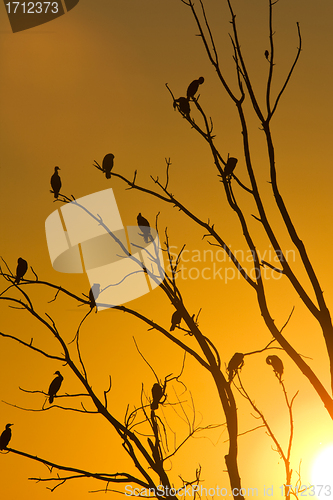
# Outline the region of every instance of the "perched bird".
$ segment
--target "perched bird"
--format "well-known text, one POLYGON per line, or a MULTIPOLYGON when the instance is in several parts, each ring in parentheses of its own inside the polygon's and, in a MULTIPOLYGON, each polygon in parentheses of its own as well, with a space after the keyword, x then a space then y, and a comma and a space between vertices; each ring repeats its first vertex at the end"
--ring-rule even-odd
POLYGON ((187 89, 187 97, 188 99, 193 98, 197 91, 200 84, 202 84, 204 81, 204 77, 199 77, 199 79, 195 80, 193 80, 190 84, 187 89))
POLYGON ((104 172, 107 179, 110 179, 111 177, 111 171, 114 165, 114 155, 110 153, 103 158, 102 166, 103 172, 104 172))
POLYGON ((274 355, 270 356, 269 355, 266 359, 266 363, 272 366, 274 371, 274 372, 280 381, 284 370, 283 362, 282 361, 278 356, 274 355))
POLYGON ((224 170, 226 177, 230 179, 238 161, 238 159, 233 157, 229 157, 227 161, 227 163, 224 170))
POLYGON ((266 49, 264 54, 266 59, 268 60, 269 55, 269 51, 267 50, 266 49))
POLYGON ((25 274, 28 268, 28 266, 27 261, 20 257, 19 259, 18 257, 18 262, 16 270, 16 274, 15 283, 18 284, 25 274))
POLYGON ((173 314, 171 320, 171 324, 170 331, 176 330, 175 329, 175 327, 180 325, 182 317, 182 315, 180 311, 176 310, 173 314))
POLYGON ((90 308, 93 309, 96 305, 96 301, 100 293, 100 284, 94 283, 89 292, 90 308))
POLYGON ((188 99, 184 97, 180 97, 180 98, 174 100, 174 101, 173 105, 174 109, 178 108, 179 111, 188 118, 189 118, 190 111, 190 107, 188 99))
POLYGON ((244 354, 242 353, 236 352, 230 360, 228 364, 227 370, 229 374, 229 382, 231 382, 236 374, 238 370, 242 368, 244 364, 244 354))
POLYGON ((144 239, 145 243, 148 243, 150 241, 151 237, 151 229, 148 220, 146 219, 139 213, 137 217, 137 222, 143 234, 144 239))
POLYGON ((58 173, 58 169, 59 171, 60 169, 57 165, 54 170, 54 173, 51 178, 51 186, 54 194, 54 198, 56 198, 57 199, 62 185, 60 177, 58 173))
POLYGON ((55 375, 57 375, 51 383, 49 387, 48 393, 49 397, 49 403, 52 404, 54 399, 54 398, 59 390, 63 380, 63 377, 58 370, 57 372, 56 370, 55 375))
POLYGON ((155 410, 158 409, 158 406, 162 397, 163 397, 163 390, 161 386, 157 383, 155 383, 152 388, 152 394, 153 400, 151 404, 151 410, 155 410))
POLYGON ((0 437, 0 450, 4 450, 7 446, 8 445, 11 438, 12 433, 10 427, 14 424, 7 424, 4 431, 2 433, 0 437))

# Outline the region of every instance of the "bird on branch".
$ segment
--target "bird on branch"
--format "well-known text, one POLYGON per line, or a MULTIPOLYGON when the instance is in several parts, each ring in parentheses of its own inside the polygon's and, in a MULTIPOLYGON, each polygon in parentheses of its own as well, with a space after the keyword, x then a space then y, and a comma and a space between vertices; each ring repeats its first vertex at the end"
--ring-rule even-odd
POLYGON ((93 309, 96 305, 96 301, 100 293, 100 284, 94 283, 89 292, 90 308, 93 309))
POLYGON ((204 81, 204 77, 199 77, 199 79, 195 80, 193 80, 190 84, 187 89, 187 97, 188 99, 193 98, 197 91, 200 84, 202 84, 204 81))
POLYGON ((51 186, 54 194, 54 198, 56 198, 57 199, 62 185, 60 177, 58 173, 58 169, 59 171, 60 169, 57 165, 54 170, 54 173, 51 178, 51 186))
POLYGON ((19 259, 18 257, 18 262, 16 270, 16 274, 15 283, 18 284, 25 274, 28 268, 28 266, 27 261, 20 257, 19 259))
POLYGON ((10 427, 14 424, 7 424, 4 431, 2 433, 0 437, 0 450, 4 450, 6 448, 10 441, 12 435, 10 427))
POLYGON ((233 157, 229 157, 227 161, 227 163, 225 167, 224 172, 227 178, 227 179, 231 179, 231 177, 238 161, 238 159, 233 157))
POLYGON ((171 320, 171 324, 170 331, 176 330, 175 329, 175 327, 180 325, 182 319, 182 315, 180 311, 178 310, 176 310, 173 314, 171 320))
POLYGON ((244 364, 244 354, 242 353, 236 352, 230 360, 228 364, 227 370, 229 374, 229 379, 228 377, 229 382, 231 382, 236 374, 238 370, 242 368, 244 364))
POLYGON ((49 397, 49 403, 52 404, 55 397, 61 386, 63 379, 63 377, 58 370, 57 372, 56 370, 55 375, 57 375, 51 383, 49 387, 48 393, 49 397))
POLYGON ((266 363, 272 366, 275 374, 280 381, 284 370, 283 362, 282 361, 279 357, 275 355, 271 355, 266 358, 266 363))
POLYGON ((151 404, 151 410, 157 410, 161 399, 163 396, 163 388, 157 383, 155 383, 152 388, 152 394, 153 400, 151 404))
POLYGON ((139 213, 137 217, 137 222, 143 234, 143 236, 145 243, 149 243, 150 240, 151 242, 151 230, 150 225, 147 219, 146 219, 139 213))
POLYGON ((266 59, 269 61, 269 58, 268 60, 269 56, 269 51, 267 50, 266 49, 264 54, 266 59))
POLYGON ((102 166, 103 172, 104 172, 107 179, 110 179, 111 177, 111 171, 114 165, 114 156, 112 153, 108 153, 103 159, 102 166))
POLYGON ((190 107, 188 99, 184 97, 180 97, 180 98, 174 100, 173 106, 175 110, 177 108, 185 117, 189 118, 190 112, 190 107))

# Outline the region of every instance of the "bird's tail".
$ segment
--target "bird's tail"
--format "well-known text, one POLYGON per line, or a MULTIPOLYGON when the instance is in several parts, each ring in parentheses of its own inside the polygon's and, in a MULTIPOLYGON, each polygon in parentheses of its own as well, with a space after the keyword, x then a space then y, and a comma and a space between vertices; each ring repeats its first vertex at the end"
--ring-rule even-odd
POLYGON ((106 178, 109 179, 111 178, 111 172, 106 172, 106 178))
POLYGON ((151 404, 151 410, 157 410, 158 408, 158 402, 154 401, 156 402, 153 401, 151 404))
POLYGON ((16 277, 15 282, 15 284, 19 284, 20 280, 20 278, 18 277, 16 277))
POLYGON ((171 325, 170 330, 170 331, 174 331, 175 329, 175 325, 171 325))
POLYGON ((52 404, 54 399, 54 396, 50 396, 49 399, 49 403, 52 404))

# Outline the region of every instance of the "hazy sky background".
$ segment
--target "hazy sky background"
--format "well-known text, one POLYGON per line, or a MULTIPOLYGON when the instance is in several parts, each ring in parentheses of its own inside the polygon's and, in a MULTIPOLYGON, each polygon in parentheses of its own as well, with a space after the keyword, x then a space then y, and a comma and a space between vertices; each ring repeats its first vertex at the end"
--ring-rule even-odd
MULTIPOLYGON (((1 254, 14 272, 19 255, 27 260, 41 279, 60 284, 79 294, 89 292, 87 276, 59 274, 52 269, 45 240, 44 220, 61 204, 54 204, 49 182, 56 164, 61 168, 62 192, 78 198, 112 186, 124 225, 135 225, 139 211, 153 224, 158 211, 160 233, 167 227, 175 254, 186 243, 187 259, 203 259, 203 250, 212 248, 202 239, 204 232, 176 210, 136 191, 125 191, 125 185, 117 179, 108 180, 92 166, 94 160, 101 162, 106 152, 115 154, 115 171, 131 178, 138 169, 137 183, 154 189, 150 176, 165 178, 165 158, 172 158, 170 191, 204 220, 210 219, 232 249, 247 252, 238 221, 228 208, 208 147, 174 108, 166 82, 177 97, 185 94, 188 83, 202 75, 206 80, 200 88, 200 103, 213 120, 216 144, 224 158, 229 154, 238 158, 237 175, 248 184, 236 110, 223 91, 205 53, 189 9, 179 0, 160 1, 156 0, 82 0, 72 11, 52 22, 13 35, 3 6, 0 10, 1 118, 1 161, 0 166, 1 254)), ((276 78, 272 91, 280 89, 298 48, 296 22, 300 22, 303 44, 300 60, 273 121, 279 184, 294 221, 314 263, 329 307, 333 305, 331 255, 332 243, 332 89, 333 5, 331 0, 280 0, 275 7, 276 78)), ((135 349, 133 335, 161 378, 181 370, 182 353, 158 334, 120 312, 109 310, 90 316, 82 331, 82 346, 93 387, 102 395, 112 374, 111 409, 122 420, 127 404, 139 406, 142 382, 148 394, 155 379, 135 349)), ((28 413, 0 403, 0 432, 8 421, 14 423, 12 447, 67 465, 112 472, 130 467, 120 443, 101 417, 54 411, 28 413)), ((190 310, 197 313, 201 307, 200 328, 219 348, 223 366, 236 351, 247 352, 264 347, 271 337, 264 325, 251 289, 238 277, 227 283, 219 279, 189 279, 189 269, 218 268, 233 268, 216 253, 213 262, 184 262, 182 293, 190 310)), ((63 392, 72 392, 81 390, 67 369, 1 339, 0 400, 31 408, 41 408, 44 397, 23 394, 17 387, 46 391, 57 369, 64 374, 63 392)), ((302 459, 302 475, 307 483, 312 459, 324 445, 333 442, 332 423, 309 384, 283 353, 286 386, 290 397, 300 388, 295 404, 295 444, 291 467, 297 469, 302 459)), ((295 312, 285 332, 288 339, 303 355, 313 358, 309 363, 329 390, 328 364, 320 330, 286 282, 271 279, 266 282, 272 313, 278 327, 282 327, 295 305, 295 312)), ((267 2, 260 0, 238 0, 234 2, 242 48, 261 104, 268 70, 264 52, 268 47, 267 2)), ((175 482, 178 474, 191 480, 200 462, 206 487, 229 486, 223 458, 227 449, 226 432, 223 427, 209 434, 210 439, 192 440, 170 465, 175 482)), ((240 438, 240 472, 245 488, 284 484, 284 466, 262 429, 240 438)), ((242 379, 283 442, 287 444, 287 411, 282 402, 282 393, 263 355, 246 358, 242 379)), ((20 457, 0 454, 0 496, 6 500, 50 498, 45 483, 35 484, 26 478, 49 475, 45 466, 20 457)), ((189 359, 183 379, 193 394, 198 419, 203 425, 225 422, 214 386, 204 370, 189 359)), ((253 162, 267 208, 285 250, 293 250, 272 200, 266 151, 259 123, 250 111, 253 162)), ((230 39, 230 17, 224 1, 208 0, 207 11, 227 80, 236 91, 236 84, 230 39)), ((38 311, 48 310, 68 341, 89 307, 78 308, 69 300, 61 298, 55 303, 43 305, 54 297, 51 292, 32 291, 38 311)), ((9 310, 1 304, 1 330, 58 351, 55 342, 22 311, 9 310)), ((159 289, 129 305, 168 327, 173 309, 159 289)), ((52 494, 56 499, 92 498, 87 491, 103 487, 95 481, 81 480, 61 486, 52 494)), ((255 210, 243 193, 237 191, 257 239, 259 251, 268 258, 271 249, 251 214, 255 210)), ((239 399, 241 433, 257 425, 247 404, 239 399)), ((300 269, 299 262, 290 255, 293 268, 300 269)), ((34 278, 30 269, 25 277, 34 278)))

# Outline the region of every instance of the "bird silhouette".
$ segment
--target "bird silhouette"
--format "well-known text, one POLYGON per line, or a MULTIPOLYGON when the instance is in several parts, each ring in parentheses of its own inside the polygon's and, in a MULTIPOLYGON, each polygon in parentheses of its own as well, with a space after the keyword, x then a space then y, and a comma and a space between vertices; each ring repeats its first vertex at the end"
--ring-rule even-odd
POLYGON ((282 361, 279 357, 275 355, 271 355, 266 358, 266 363, 272 366, 274 371, 274 372, 280 381, 284 370, 283 362, 282 361))
POLYGON ((178 310, 176 310, 173 314, 171 320, 171 324, 170 331, 176 330, 175 329, 175 327, 180 325, 182 319, 182 315, 180 311, 178 310))
POLYGON ((89 292, 90 308, 93 309, 96 305, 96 301, 100 293, 100 284, 94 283, 89 292))
POLYGON ((180 98, 174 100, 174 101, 173 105, 174 109, 178 108, 179 111, 188 118, 189 118, 190 111, 190 107, 188 99, 184 97, 180 97, 180 98))
POLYGON ((266 49, 264 54, 266 59, 269 60, 268 57, 269 59, 269 51, 267 50, 266 49))
POLYGON ((18 257, 18 262, 16 270, 16 274, 15 283, 18 284, 25 274, 28 268, 28 266, 27 261, 20 257, 19 259, 18 257))
POLYGON ((157 383, 155 383, 152 388, 152 394, 153 400, 151 404, 151 410, 155 410, 158 409, 158 406, 162 397, 163 397, 163 390, 161 386, 157 383))
POLYGON ((238 159, 233 157, 229 157, 227 161, 227 163, 225 167, 224 172, 227 178, 230 179, 232 175, 238 161, 238 159))
POLYGON ((108 153, 103 159, 102 166, 103 172, 104 172, 107 179, 110 179, 111 177, 111 171, 114 165, 114 156, 112 153, 108 153))
POLYGON ((57 199, 62 185, 60 177, 58 173, 58 169, 59 171, 60 169, 57 165, 54 170, 54 173, 51 178, 51 186, 54 194, 54 198, 56 198, 57 199))
POLYGON ((58 370, 57 372, 56 370, 55 375, 57 375, 51 383, 49 387, 48 393, 49 397, 49 403, 52 404, 55 397, 61 386, 63 379, 63 377, 58 370))
POLYGON ((242 353, 236 352, 229 361, 227 369, 229 376, 228 380, 231 382, 236 374, 238 370, 242 368, 244 364, 244 354, 242 353))
POLYGON ((148 243, 151 239, 151 229, 148 220, 146 219, 139 213, 137 217, 137 222, 143 234, 144 239, 145 243, 148 243))
POLYGON ((193 80, 190 84, 187 89, 187 97, 188 99, 193 98, 197 91, 200 84, 202 84, 204 81, 204 77, 199 77, 199 79, 195 80, 193 80))
POLYGON ((7 446, 8 445, 11 438, 12 433, 10 427, 14 424, 7 424, 4 431, 2 433, 0 437, 0 450, 4 450, 7 446))

